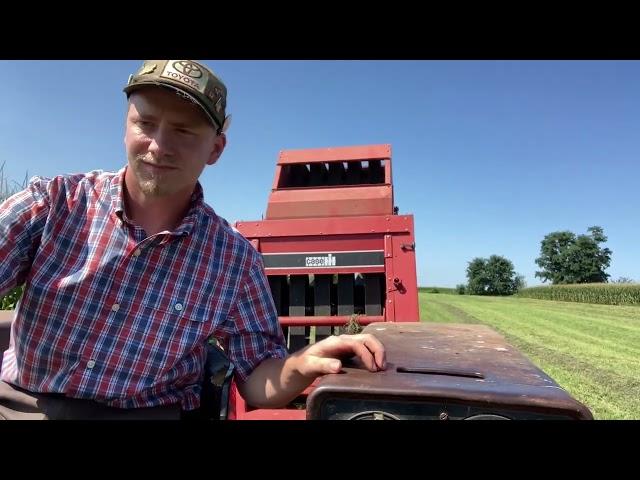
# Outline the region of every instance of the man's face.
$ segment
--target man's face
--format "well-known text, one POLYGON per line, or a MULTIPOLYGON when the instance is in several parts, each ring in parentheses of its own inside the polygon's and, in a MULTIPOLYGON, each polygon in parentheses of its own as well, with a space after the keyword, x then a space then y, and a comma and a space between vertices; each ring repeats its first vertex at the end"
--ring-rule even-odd
POLYGON ((126 179, 128 188, 133 188, 149 196, 162 197, 184 192, 191 193, 205 166, 215 163, 223 151, 226 140, 224 135, 216 135, 215 130, 200 107, 169 89, 154 86, 141 88, 130 95, 126 124, 125 142, 129 167, 126 179))

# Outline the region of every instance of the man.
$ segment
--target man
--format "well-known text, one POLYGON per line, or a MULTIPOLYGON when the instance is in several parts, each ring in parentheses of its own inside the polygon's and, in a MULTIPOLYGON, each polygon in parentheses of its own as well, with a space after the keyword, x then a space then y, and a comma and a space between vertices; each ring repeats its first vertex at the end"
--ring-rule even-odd
POLYGON ((50 179, 34 177, 26 189, 7 200, 0 208, 0 296, 18 284, 26 287, 12 326, 10 348, 4 353, 0 387, 0 418, 179 418, 181 413, 198 409, 207 342, 211 335, 221 339, 234 366, 238 388, 247 402, 256 407, 280 407, 292 400, 319 375, 338 372, 342 356, 357 355, 372 372, 385 368, 384 347, 371 335, 331 337, 288 356, 259 253, 205 203, 198 179, 206 166, 216 164, 226 146, 226 87, 205 65, 187 60, 146 60, 124 89, 128 99, 125 140, 128 164, 116 174, 99 171, 50 179))

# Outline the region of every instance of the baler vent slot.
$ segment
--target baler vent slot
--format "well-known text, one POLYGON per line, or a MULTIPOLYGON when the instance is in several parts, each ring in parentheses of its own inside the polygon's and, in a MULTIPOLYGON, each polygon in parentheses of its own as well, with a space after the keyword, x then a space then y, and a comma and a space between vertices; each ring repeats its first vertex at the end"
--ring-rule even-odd
POLYGON ((290 353, 310 344, 334 334, 342 333, 342 327, 333 325, 315 325, 313 317, 322 317, 359 315, 378 316, 383 315, 383 309, 386 299, 384 273, 360 274, 272 275, 268 276, 272 294, 279 317, 309 317, 306 323, 282 327, 290 353))
POLYGON ((327 186, 351 186, 385 184, 385 164, 383 160, 353 160, 351 161, 329 162, 318 162, 303 164, 291 164, 283 165, 278 183, 278 189, 289 188, 322 187, 327 186))

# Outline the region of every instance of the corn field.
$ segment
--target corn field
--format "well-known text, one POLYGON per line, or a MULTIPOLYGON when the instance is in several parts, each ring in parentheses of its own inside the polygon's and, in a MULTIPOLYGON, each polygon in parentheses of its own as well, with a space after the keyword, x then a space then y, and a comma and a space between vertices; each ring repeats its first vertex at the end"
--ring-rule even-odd
POLYGON ((12 290, 6 295, 4 297, 0 297, 0 310, 11 310, 15 308, 17 303, 20 298, 22 294, 23 287, 19 287, 12 290))
POLYGON ((640 305, 640 284, 610 284, 599 283, 593 284, 557 285, 527 288, 522 290, 515 295, 521 297, 537 299, 598 304, 611 305, 640 305))

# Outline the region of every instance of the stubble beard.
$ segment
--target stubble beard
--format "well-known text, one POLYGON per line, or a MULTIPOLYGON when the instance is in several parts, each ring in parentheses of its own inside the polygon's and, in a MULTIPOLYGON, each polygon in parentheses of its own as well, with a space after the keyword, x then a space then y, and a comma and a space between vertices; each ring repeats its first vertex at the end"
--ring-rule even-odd
POLYGON ((153 197, 162 197, 173 193, 178 190, 177 185, 174 184, 169 177, 168 173, 160 172, 154 172, 144 165, 143 161, 150 160, 146 155, 140 155, 136 157, 134 164, 134 171, 138 180, 138 184, 140 189, 145 195, 153 197))

